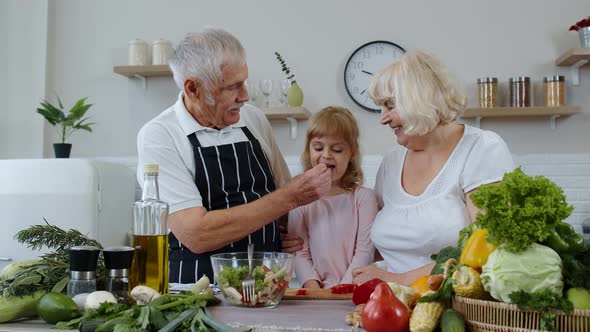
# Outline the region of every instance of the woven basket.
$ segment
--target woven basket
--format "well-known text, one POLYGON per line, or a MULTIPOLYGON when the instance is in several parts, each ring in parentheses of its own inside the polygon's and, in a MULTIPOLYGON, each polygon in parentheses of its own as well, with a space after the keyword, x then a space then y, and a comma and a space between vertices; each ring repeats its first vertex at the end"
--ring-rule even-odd
MULTIPOLYGON (((522 332, 527 331, 540 331, 540 313, 533 311, 520 311, 516 305, 504 303, 473 299, 455 296, 452 302, 452 308, 462 314, 466 321, 469 331, 495 332, 506 331, 522 332)), ((590 310, 575 310, 568 314, 556 310, 556 326, 558 331, 586 332, 590 332, 590 310)))

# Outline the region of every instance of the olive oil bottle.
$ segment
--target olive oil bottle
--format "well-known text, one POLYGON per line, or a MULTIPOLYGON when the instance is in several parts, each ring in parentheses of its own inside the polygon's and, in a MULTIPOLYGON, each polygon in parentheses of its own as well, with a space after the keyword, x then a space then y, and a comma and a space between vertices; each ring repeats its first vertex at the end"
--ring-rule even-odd
POLYGON ((135 254, 129 280, 131 289, 138 285, 144 285, 152 288, 163 294, 168 293, 168 229, 167 225, 168 209, 168 204, 159 199, 158 179, 159 165, 144 165, 144 181, 142 195, 142 199, 133 205, 133 226, 132 245, 135 249, 135 254))

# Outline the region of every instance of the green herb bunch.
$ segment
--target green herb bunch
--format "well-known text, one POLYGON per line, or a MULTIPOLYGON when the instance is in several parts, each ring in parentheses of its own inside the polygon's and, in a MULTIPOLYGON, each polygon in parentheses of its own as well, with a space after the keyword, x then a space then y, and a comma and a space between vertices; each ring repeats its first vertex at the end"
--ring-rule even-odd
MULTIPOLYGON (((39 290, 51 291, 58 284, 66 284, 68 279, 69 261, 69 247, 81 245, 88 245, 102 248, 99 242, 90 238, 76 230, 71 229, 67 231, 49 223, 44 217, 45 225, 34 225, 17 233, 14 238, 19 242, 34 250, 39 250, 45 247, 54 250, 41 256, 42 259, 36 263, 25 267, 17 273, 7 278, 0 278, 0 293, 5 297, 16 295, 17 296, 30 295, 39 290)), ((100 284, 104 283, 105 278, 104 269, 104 262, 100 256, 97 267, 97 282, 100 284)))
POLYGON ((568 300, 546 289, 546 290, 533 293, 528 293, 524 291, 513 292, 509 296, 513 304, 516 304, 521 311, 532 310, 541 312, 540 323, 540 329, 543 331, 557 331, 555 324, 556 316, 553 310, 560 310, 566 313, 571 313, 573 309, 573 304, 568 300))
POLYGON ((291 73, 291 69, 286 65, 286 63, 279 52, 274 52, 275 55, 282 68, 281 68, 283 72, 287 75, 287 79, 292 82, 290 83, 292 84, 296 83, 296 80, 294 79, 295 75, 291 73))
POLYGON ((77 130, 85 130, 92 133, 91 125, 95 124, 87 122, 89 118, 84 116, 92 104, 85 104, 87 97, 77 101, 73 107, 69 110, 67 116, 64 111, 64 107, 58 95, 57 97, 58 105, 57 107, 46 100, 41 101, 41 107, 37 109, 37 113, 41 114, 48 122, 56 128, 61 138, 61 143, 65 143, 68 136, 77 130))
POLYGON ((522 172, 520 167, 512 172, 505 174, 501 182, 481 186, 471 197, 474 205, 483 211, 476 217, 476 222, 480 227, 489 231, 487 240, 496 245, 505 244, 506 250, 515 253, 524 250, 532 243, 541 242, 547 238, 555 227, 573 211, 573 207, 567 204, 563 190, 553 182, 542 176, 531 177, 522 172))

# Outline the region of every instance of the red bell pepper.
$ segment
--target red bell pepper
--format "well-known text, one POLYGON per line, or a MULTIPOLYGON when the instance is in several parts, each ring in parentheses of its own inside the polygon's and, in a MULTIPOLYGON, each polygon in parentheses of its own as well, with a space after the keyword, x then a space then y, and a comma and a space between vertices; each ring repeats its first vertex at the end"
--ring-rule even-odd
POLYGON ((353 292, 352 300, 355 305, 366 303, 375 289, 379 284, 384 282, 382 279, 374 278, 356 287, 353 292))
POLYGON ((331 293, 334 294, 346 294, 353 293, 353 292, 357 286, 357 284, 340 284, 333 286, 331 289, 331 293))
POLYGON ((409 315, 408 310, 404 304, 394 295, 387 283, 382 282, 376 286, 376 288, 364 307, 361 314, 362 324, 367 332, 404 332, 408 331, 409 325, 409 315))

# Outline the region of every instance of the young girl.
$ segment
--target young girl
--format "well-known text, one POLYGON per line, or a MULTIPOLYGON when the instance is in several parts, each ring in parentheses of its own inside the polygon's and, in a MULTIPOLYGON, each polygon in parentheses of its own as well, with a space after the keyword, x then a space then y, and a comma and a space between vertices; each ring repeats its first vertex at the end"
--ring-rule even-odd
POLYGON ((296 253, 295 262, 295 273, 304 288, 328 288, 341 283, 350 283, 352 279, 351 271, 355 268, 373 263, 374 248, 370 238, 371 224, 378 210, 376 198, 372 190, 361 186, 363 178, 360 162, 360 154, 358 140, 359 130, 354 117, 347 109, 339 107, 326 107, 313 116, 307 129, 305 150, 302 156, 303 168, 307 170, 321 163, 325 163, 332 172, 332 185, 329 193, 317 201, 290 211, 288 225, 289 233, 300 237, 303 241, 303 249, 296 253))

